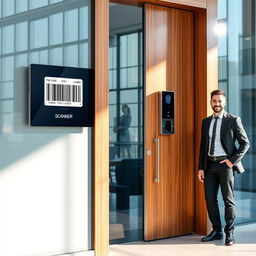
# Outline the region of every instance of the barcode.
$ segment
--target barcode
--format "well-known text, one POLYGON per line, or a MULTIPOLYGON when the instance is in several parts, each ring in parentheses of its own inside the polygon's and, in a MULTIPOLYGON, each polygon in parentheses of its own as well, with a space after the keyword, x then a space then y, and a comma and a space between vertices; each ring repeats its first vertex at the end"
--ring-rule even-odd
POLYGON ((44 103, 48 106, 65 106, 78 107, 82 107, 83 103, 83 99, 82 95, 83 89, 82 84, 83 86, 82 79, 57 78, 53 77, 45 77, 45 85, 44 83, 45 88, 44 103))

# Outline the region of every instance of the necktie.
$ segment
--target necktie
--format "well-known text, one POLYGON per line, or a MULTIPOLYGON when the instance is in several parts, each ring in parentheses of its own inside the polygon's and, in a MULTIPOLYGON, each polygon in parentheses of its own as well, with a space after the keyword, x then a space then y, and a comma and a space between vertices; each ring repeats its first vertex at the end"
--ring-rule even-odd
POLYGON ((214 117, 215 119, 213 127, 212 138, 210 148, 210 156, 213 156, 214 152, 215 141, 216 135, 216 130, 218 117, 214 117))

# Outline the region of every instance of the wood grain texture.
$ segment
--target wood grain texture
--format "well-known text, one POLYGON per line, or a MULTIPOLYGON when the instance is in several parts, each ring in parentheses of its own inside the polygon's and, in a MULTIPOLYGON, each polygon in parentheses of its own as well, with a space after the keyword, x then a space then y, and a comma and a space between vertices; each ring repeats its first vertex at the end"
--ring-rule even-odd
POLYGON ((95 37, 94 41, 95 51, 95 110, 94 137, 94 248, 96 256, 103 256, 108 254, 109 246, 109 155, 109 102, 108 97, 109 93, 108 76, 108 60, 109 24, 109 0, 95 0, 95 37))
MULTIPOLYGON (((108 98, 108 10, 108 1, 104 0, 95 0, 95 125, 94 144, 95 142, 94 155, 94 232, 94 243, 95 255, 100 256, 107 255, 109 242, 109 213, 105 210, 109 208, 109 202, 108 198, 109 188, 108 151, 108 98)), ((204 53, 206 51, 204 48, 206 43, 205 39, 206 35, 205 26, 206 22, 205 17, 205 10, 199 10, 195 12, 195 18, 195 28, 199 31, 195 33, 197 53, 195 69, 197 70, 195 74, 196 84, 195 96, 197 104, 195 106, 195 122, 196 140, 197 144, 202 118, 206 115, 207 102, 206 97, 210 90, 206 88, 206 57, 204 53)), ((195 231, 200 234, 205 234, 206 230, 206 211, 204 203, 204 199, 202 186, 196 182, 195 197, 195 231)), ((175 198, 176 194, 161 202, 162 206, 175 198)), ((195 148, 196 153, 195 156, 196 161, 195 165, 197 170, 197 162, 198 146, 196 143, 195 148)), ((193 185, 187 187, 184 192, 193 191, 193 185)), ((157 97, 152 96, 152 100, 155 105, 158 100, 157 97)), ((155 215, 155 220, 151 220, 153 225, 158 218, 155 215)), ((175 180, 181 180, 180 173, 175 180)), ((170 222, 173 224, 174 220, 172 216, 170 222)), ((159 228, 156 232, 160 233, 162 232, 159 228)), ((179 157, 173 161, 178 162, 179 157)), ((185 221, 184 226, 189 226, 185 221)), ((156 205, 157 201, 151 202, 156 205)), ((190 211, 193 207, 191 202, 190 211)), ((157 78, 154 82, 158 82, 157 78)), ((127 0, 129 2, 134 1, 127 0)), ((157 1, 151 1, 156 3, 157 1)), ((163 3, 166 1, 160 1, 163 3)), ((184 204, 184 201, 180 207, 184 204)))
POLYGON ((197 175, 200 143, 201 133, 201 125, 202 121, 207 115, 207 103, 208 105, 207 96, 209 93, 207 89, 207 68, 206 70, 207 63, 207 59, 206 26, 206 13, 205 9, 195 13, 195 73, 195 113, 195 230, 194 230, 197 234, 206 235, 207 231, 207 213, 205 200, 204 195, 204 185, 198 181, 197 175))
POLYGON ((145 5, 145 9, 146 65, 146 76, 145 125, 146 129, 145 136, 146 150, 152 150, 152 156, 145 155, 146 168, 145 179, 145 240, 150 240, 192 233, 194 228, 194 117, 194 18, 192 12, 150 5, 145 5), (171 90, 175 92, 175 134, 167 136, 159 134, 158 122, 158 92, 162 90, 171 90), (160 166, 161 171, 159 184, 154 182, 157 154, 154 142, 154 137, 159 137, 161 142, 160 151, 161 151, 160 166))

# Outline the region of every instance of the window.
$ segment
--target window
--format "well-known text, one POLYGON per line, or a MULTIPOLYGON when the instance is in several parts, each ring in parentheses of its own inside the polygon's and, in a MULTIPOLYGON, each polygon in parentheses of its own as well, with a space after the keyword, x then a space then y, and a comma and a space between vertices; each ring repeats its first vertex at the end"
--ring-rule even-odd
MULTIPOLYGON (((254 160, 256 156, 256 120, 255 115, 256 105, 255 60, 256 57, 255 52, 255 0, 244 1, 240 0, 233 1, 229 0, 222 0, 218 2, 218 11, 219 20, 225 20, 228 25, 228 34, 219 39, 218 50, 219 48, 219 88, 227 92, 228 99, 227 108, 230 113, 240 116, 250 141, 251 147, 242 161, 246 171, 244 174, 235 176, 235 192, 237 212, 237 217, 236 224, 256 221, 256 213, 255 209, 256 201, 256 163, 254 160)), ((225 211, 222 208, 222 213, 225 211)))

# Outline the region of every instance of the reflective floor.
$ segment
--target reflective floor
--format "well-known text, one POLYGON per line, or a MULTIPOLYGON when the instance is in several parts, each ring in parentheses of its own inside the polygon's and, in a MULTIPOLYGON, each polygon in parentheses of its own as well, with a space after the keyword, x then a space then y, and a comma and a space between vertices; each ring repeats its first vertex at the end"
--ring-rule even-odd
MULTIPOLYGON (((142 228, 143 224, 143 199, 142 195, 129 196, 130 205, 130 209, 123 210, 117 209, 116 204, 116 193, 110 193, 110 244, 115 244, 131 242, 136 240, 140 241, 143 237, 143 233, 142 228)), ((237 215, 236 224, 245 223, 251 220, 256 220, 256 194, 252 192, 243 192, 239 191, 239 193, 236 193, 236 213, 237 215)), ((224 217, 224 206, 221 195, 219 195, 220 209, 221 216, 222 222, 223 228, 225 224, 224 217)), ((256 237, 255 242, 256 244, 256 237)))
POLYGON ((250 224, 236 227, 235 232, 235 239, 236 243, 230 247, 224 245, 224 240, 221 240, 205 243, 200 242, 201 236, 195 235, 178 237, 174 238, 164 239, 151 242, 144 242, 142 241, 118 245, 110 245, 110 251, 109 256, 178 256, 199 256, 197 255, 210 256, 255 256, 256 254, 256 224, 250 224))
POLYGON ((130 196, 130 205, 129 209, 120 210, 116 209, 116 194, 110 192, 110 244, 115 244, 129 242, 138 240, 142 240, 142 225, 143 221, 142 212, 142 206, 143 200, 141 195, 130 196))

